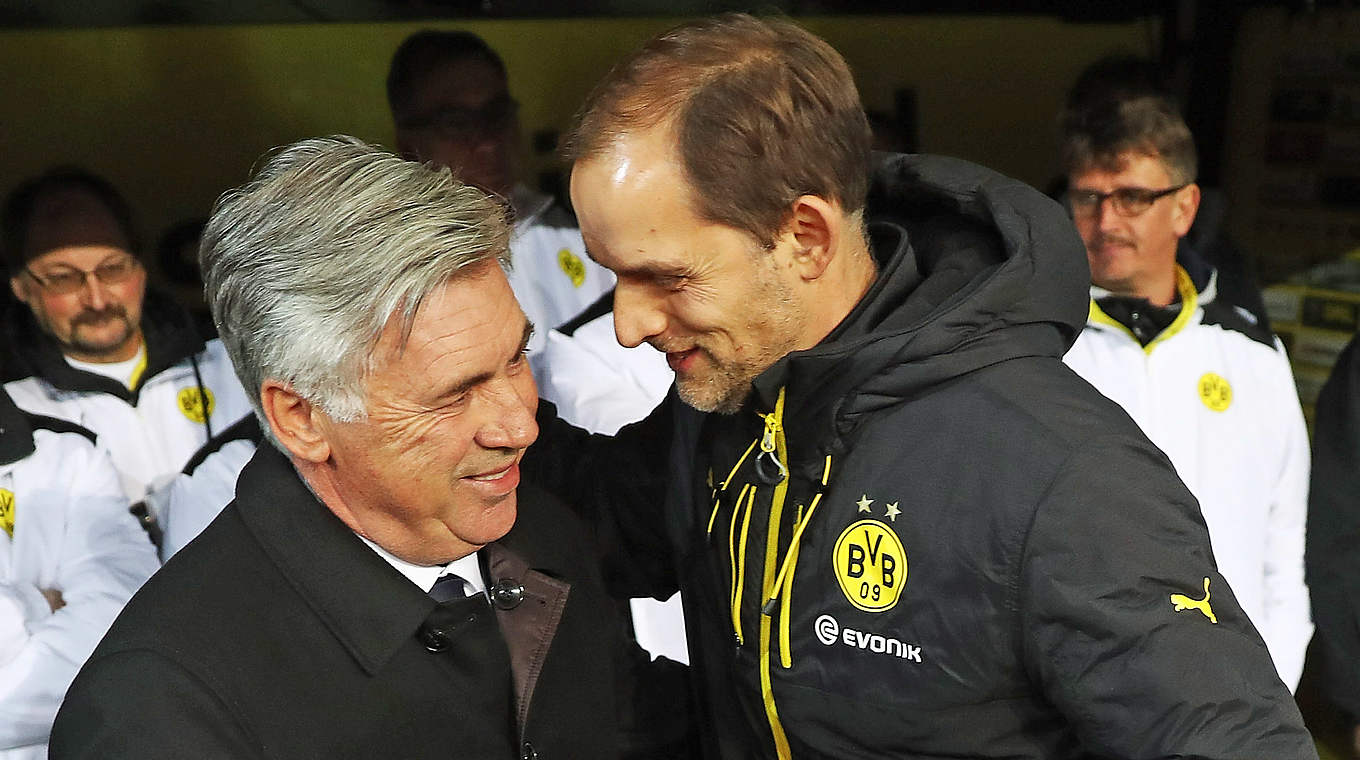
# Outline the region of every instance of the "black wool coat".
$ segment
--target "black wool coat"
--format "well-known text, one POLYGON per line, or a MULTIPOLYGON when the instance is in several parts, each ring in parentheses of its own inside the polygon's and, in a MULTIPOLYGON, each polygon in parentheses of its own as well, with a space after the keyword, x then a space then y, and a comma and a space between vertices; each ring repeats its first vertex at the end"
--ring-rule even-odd
POLYGON ((283 454, 265 444, 240 476, 236 499, 202 535, 175 557, 134 597, 75 681, 56 721, 50 746, 51 758, 504 758, 608 758, 619 754, 615 661, 624 647, 617 606, 604 595, 583 535, 574 518, 543 493, 520 487, 517 524, 505 538, 481 550, 489 585, 508 578, 524 586, 523 600, 510 610, 492 607, 482 595, 438 605, 364 544, 310 493, 283 454))

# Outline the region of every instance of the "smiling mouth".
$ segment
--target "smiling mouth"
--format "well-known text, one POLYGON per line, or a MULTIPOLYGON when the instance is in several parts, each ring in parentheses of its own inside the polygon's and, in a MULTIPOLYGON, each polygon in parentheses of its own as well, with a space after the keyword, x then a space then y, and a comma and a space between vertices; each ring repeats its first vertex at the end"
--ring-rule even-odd
POLYGON ((482 482, 494 482, 503 478, 516 466, 513 462, 502 469, 472 476, 466 476, 467 479, 482 482))
POLYGON ((689 370, 699 352, 699 348, 691 348, 680 351, 667 351, 666 354, 667 363, 673 371, 678 373, 689 370))
POLYGON ((520 472, 518 459, 503 468, 474 475, 464 476, 461 480, 474 492, 481 493, 484 498, 497 501, 514 493, 520 482, 520 472))

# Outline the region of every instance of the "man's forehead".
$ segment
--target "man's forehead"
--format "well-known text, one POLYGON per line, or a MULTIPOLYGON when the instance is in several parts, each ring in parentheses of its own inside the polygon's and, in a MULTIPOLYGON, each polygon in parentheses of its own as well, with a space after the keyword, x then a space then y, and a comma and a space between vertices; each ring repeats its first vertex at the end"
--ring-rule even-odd
POLYGON ((1161 179, 1169 178, 1171 174, 1170 169, 1159 153, 1130 149, 1105 156, 1099 156, 1091 163, 1075 171, 1070 177, 1074 182, 1081 179, 1090 178, 1112 177, 1118 175, 1123 175, 1125 179, 1135 177, 1161 179))
POLYGON ((377 355, 398 356, 441 334, 451 326, 457 327, 465 321, 475 321, 480 312, 489 308, 500 314, 514 314, 513 319, 526 321, 503 270, 494 259, 469 265, 424 294, 415 310, 409 313, 402 306, 387 316, 371 346, 371 352, 377 355))
POLYGON ((128 256, 129 252, 124 247, 94 244, 63 246, 49 250, 29 261, 29 266, 37 271, 61 267, 89 270, 109 260, 128 256))
POLYGON ((621 134, 603 143, 590 155, 577 160, 571 169, 570 188, 574 202, 579 193, 603 194, 620 193, 644 203, 648 199, 665 202, 673 200, 687 209, 693 209, 692 188, 670 132, 660 126, 621 134))

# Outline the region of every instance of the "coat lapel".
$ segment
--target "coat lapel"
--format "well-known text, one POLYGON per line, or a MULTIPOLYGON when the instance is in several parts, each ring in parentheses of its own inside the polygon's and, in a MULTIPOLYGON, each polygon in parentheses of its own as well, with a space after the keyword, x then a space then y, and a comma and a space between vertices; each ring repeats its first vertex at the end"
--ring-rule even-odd
POLYGON ((510 585, 523 584, 523 594, 521 602, 507 610, 497 603, 496 612, 509 652, 517 702, 516 707, 516 721, 522 736, 526 726, 534 689, 560 622, 570 590, 570 584, 535 570, 515 551, 499 543, 490 545, 485 550, 491 586, 504 582, 510 585))

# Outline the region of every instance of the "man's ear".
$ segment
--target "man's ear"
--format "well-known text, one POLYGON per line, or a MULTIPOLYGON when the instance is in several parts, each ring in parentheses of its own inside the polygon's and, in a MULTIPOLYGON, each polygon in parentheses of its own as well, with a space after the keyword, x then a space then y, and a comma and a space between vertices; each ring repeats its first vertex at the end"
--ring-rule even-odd
POLYGON ((318 424, 318 416, 325 414, 309 401, 298 394, 289 385, 268 378, 261 385, 260 393, 263 410, 275 437, 292 455, 302 460, 319 464, 329 459, 331 451, 323 431, 318 424))
POLYGON ((1175 194, 1175 212, 1173 216, 1173 227, 1178 238, 1183 237, 1187 234, 1192 226, 1196 216, 1201 197, 1201 191, 1197 184, 1191 183, 1175 194))
POLYGON ((784 234, 792 240, 792 258, 794 268, 805 281, 816 280, 823 275, 835 257, 844 234, 845 218, 838 206, 814 195, 798 196, 792 205, 791 212, 784 234))
POLYGON ((15 276, 10 279, 11 292, 21 302, 28 304, 28 296, 27 287, 21 281, 21 277, 15 276))

